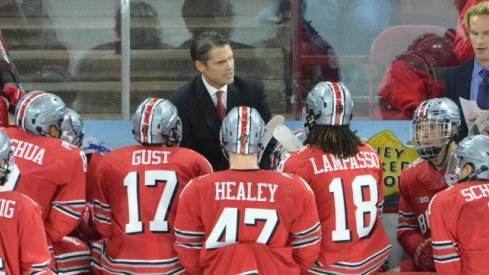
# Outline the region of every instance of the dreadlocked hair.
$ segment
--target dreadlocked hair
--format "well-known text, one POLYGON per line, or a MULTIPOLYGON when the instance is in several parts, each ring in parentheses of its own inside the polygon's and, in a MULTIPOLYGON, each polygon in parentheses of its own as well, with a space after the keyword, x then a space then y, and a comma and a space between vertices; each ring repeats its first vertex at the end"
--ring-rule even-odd
POLYGON ((363 144, 362 140, 356 135, 356 131, 352 131, 348 125, 339 126, 323 125, 315 125, 311 130, 304 144, 308 144, 312 147, 319 147, 326 153, 331 153, 341 158, 346 158, 355 156, 359 151, 358 146, 363 144))

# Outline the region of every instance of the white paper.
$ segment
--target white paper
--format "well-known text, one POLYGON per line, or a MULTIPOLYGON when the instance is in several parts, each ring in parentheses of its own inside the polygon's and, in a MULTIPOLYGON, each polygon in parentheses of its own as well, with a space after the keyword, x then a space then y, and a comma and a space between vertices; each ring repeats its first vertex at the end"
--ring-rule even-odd
POLYGON ((461 104, 463 114, 465 118, 466 123, 468 126, 469 128, 471 124, 472 124, 469 119, 471 116, 475 115, 479 115, 481 110, 477 105, 476 101, 471 101, 460 97, 459 99, 461 104))

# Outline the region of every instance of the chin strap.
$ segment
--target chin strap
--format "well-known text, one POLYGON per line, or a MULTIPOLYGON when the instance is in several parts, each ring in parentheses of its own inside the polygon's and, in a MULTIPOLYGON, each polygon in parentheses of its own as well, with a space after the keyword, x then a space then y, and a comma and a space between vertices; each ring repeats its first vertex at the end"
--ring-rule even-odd
POLYGON ((167 139, 166 145, 169 147, 172 147, 178 144, 179 141, 177 139, 177 134, 175 130, 171 130, 169 134, 170 135, 162 135, 163 137, 167 139))
POLYGON ((314 123, 315 119, 314 118, 310 118, 306 117, 304 125, 304 128, 308 130, 308 132, 311 132, 313 127, 314 127, 314 123))
POLYGON ((437 168, 442 168, 442 167, 446 160, 448 155, 448 150, 449 152, 448 148, 452 141, 451 139, 444 148, 443 150, 444 152, 443 160, 441 161, 439 165, 433 165, 437 168))
POLYGON ((439 165, 433 165, 437 168, 442 168, 443 165, 447 158, 448 154, 448 149, 451 143, 454 142, 454 137, 456 133, 455 131, 455 134, 451 135, 447 143, 443 149, 442 150, 444 151, 444 155, 443 159, 440 163, 439 165))

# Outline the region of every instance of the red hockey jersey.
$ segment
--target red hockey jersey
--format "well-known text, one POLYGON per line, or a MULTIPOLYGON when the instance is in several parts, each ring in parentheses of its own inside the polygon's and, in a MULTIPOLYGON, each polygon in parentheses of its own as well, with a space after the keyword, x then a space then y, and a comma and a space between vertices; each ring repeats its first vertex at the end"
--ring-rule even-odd
POLYGON ((40 205, 42 209, 42 213, 48 238, 51 241, 56 242, 71 232, 78 224, 85 207, 86 161, 85 155, 80 149, 58 139, 30 134, 14 127, 3 129, 10 138, 14 152, 16 168, 12 172, 7 183, 3 186, 1 190, 14 190, 26 194, 40 205))
POLYGON ((413 257, 418 246, 426 239, 431 238, 431 232, 427 212, 429 203, 435 194, 442 190, 446 189, 448 186, 444 178, 445 169, 439 170, 435 169, 433 165, 428 161, 423 159, 418 159, 408 166, 404 168, 400 175, 399 188, 400 197, 399 204, 399 216, 397 234, 398 243, 403 247, 407 254, 413 257))
POLYGON ((315 266, 308 271, 312 273, 323 274, 327 273, 336 274, 366 274, 378 270, 390 254, 391 246, 381 221, 384 195, 382 180, 382 165, 378 155, 371 147, 366 144, 359 147, 359 153, 353 157, 341 159, 331 154, 324 153, 320 148, 305 146, 301 151, 291 154, 285 162, 283 170, 303 177, 314 191, 323 234, 320 256, 315 266))
POLYGON ((88 162, 87 174, 86 189, 86 194, 87 202, 91 202, 92 200, 92 196, 91 192, 95 189, 95 172, 98 164, 103 157, 100 153, 96 152, 94 152, 90 154, 90 158, 88 162))
POLYGON ((102 255, 100 262, 95 264, 95 268, 103 270, 108 273, 160 273, 177 274, 184 271, 173 248, 174 239, 173 224, 180 192, 192 178, 213 172, 211 166, 203 156, 189 149, 177 147, 147 146, 134 145, 115 150, 107 154, 100 160, 96 172, 95 189, 92 193, 95 212, 94 217, 97 231, 106 238, 103 248, 99 246, 97 253, 102 255))
POLYGON ((48 250, 46 237, 40 209, 33 201, 24 195, 16 192, 6 191, 0 193, 0 273, 12 275, 29 274, 54 274, 49 270, 51 256, 48 250))
POLYGON ((489 181, 473 181, 458 184, 438 193, 433 199, 430 205, 429 212, 432 234, 433 253, 436 269, 439 274, 450 274, 477 275, 488 274, 489 268, 487 257, 489 253, 489 181))
POLYGON ((312 265, 318 254, 321 232, 313 193, 304 181, 298 177, 267 170, 226 170, 193 180, 182 193, 175 223, 176 242, 175 247, 182 264, 189 273, 220 274, 296 274, 302 269, 306 269, 312 265))

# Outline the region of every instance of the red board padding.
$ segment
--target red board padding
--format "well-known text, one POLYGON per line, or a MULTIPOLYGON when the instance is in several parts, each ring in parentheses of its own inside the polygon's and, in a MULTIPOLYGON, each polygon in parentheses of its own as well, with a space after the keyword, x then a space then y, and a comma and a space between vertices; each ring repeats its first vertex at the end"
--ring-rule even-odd
MULTIPOLYGON (((398 211, 398 207, 397 207, 391 206, 393 207, 384 207, 383 212, 383 213, 390 214, 396 213, 397 215, 398 211)), ((403 275, 405 275, 404 273, 403 275)))

